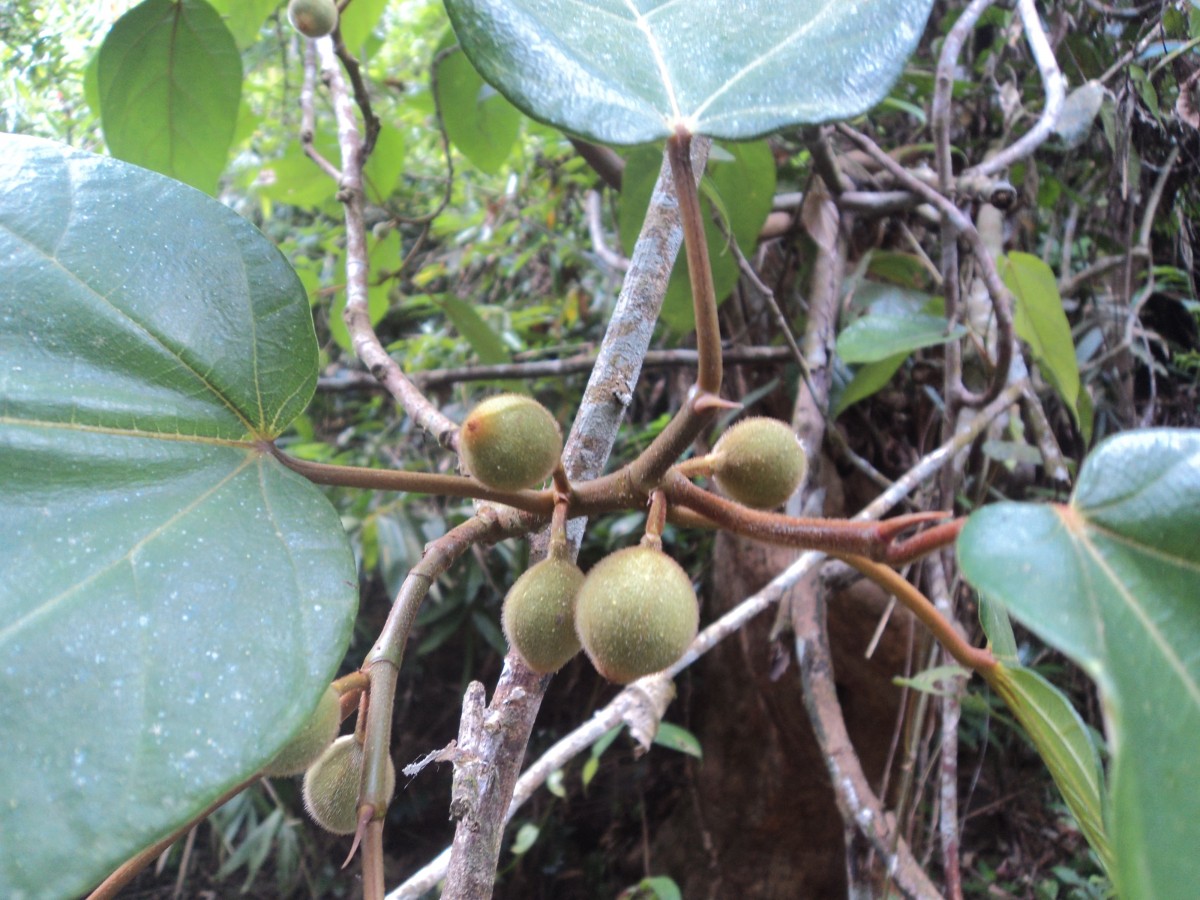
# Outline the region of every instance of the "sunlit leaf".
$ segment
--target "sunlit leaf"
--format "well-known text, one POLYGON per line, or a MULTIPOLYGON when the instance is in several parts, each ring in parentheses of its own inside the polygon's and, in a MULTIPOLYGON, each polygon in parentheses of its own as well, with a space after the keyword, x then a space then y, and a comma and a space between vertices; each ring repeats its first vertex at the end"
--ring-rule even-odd
POLYGON ((0 738, 6 755, 0 774, 0 896, 76 896, 144 846, 186 821, 269 759, 308 716, 345 653, 356 605, 356 569, 337 515, 316 488, 279 464, 265 447, 306 405, 315 387, 317 354, 309 308, 297 278, 276 249, 241 217, 195 190, 140 168, 25 137, 0 136, 0 473, 0 542, 10 563, 0 573, 0 738))
POLYGON ((211 194, 216 192, 218 178, 224 169, 237 120, 242 81, 242 66, 236 43, 222 19, 205 0, 145 0, 115 22, 101 46, 97 66, 98 102, 106 143, 114 156, 177 178, 211 194))
POLYGON ((453 52, 442 58, 437 68, 437 95, 447 135, 454 146, 482 171, 492 175, 498 173, 507 159, 516 140, 520 124, 520 114, 506 99, 483 81, 464 53, 453 52))

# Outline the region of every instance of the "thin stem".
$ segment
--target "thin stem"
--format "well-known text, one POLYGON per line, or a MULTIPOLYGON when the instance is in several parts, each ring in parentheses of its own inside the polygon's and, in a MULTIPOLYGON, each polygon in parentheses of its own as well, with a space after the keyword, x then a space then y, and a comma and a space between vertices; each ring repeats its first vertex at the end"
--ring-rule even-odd
MULTIPOLYGON (((988 291, 996 318, 997 333, 996 358, 988 388, 980 394, 969 392, 959 386, 958 396, 947 398, 948 402, 973 407, 989 405, 1006 386, 1012 360, 1014 327, 1012 318, 1013 298, 998 274, 994 258, 985 245, 973 222, 943 194, 923 182, 896 161, 867 136, 845 125, 838 125, 839 131, 849 138, 908 188, 935 206, 946 220, 966 239, 978 263, 980 275, 988 291)), ((946 280, 959 277, 957 272, 943 274, 946 280)))
POLYGON ((344 317, 356 354, 416 423, 433 435, 442 446, 455 450, 458 427, 423 395, 404 374, 384 348, 371 324, 368 307, 368 282, 369 264, 363 213, 364 201, 362 169, 364 160, 363 141, 359 132, 355 111, 331 43, 325 40, 315 42, 320 53, 324 75, 332 96, 343 166, 338 195, 342 199, 346 232, 346 251, 347 301, 344 317))
POLYGON ((968 179, 991 176, 1032 154, 1052 133, 1065 102, 1066 81, 1060 70, 1034 4, 1033 0, 1017 0, 1016 6, 1024 28, 1027 42, 1039 72, 1045 93, 1045 100, 1042 112, 1034 126, 1017 141, 962 173, 963 179, 968 179))
POLYGON ((696 179, 691 160, 691 135, 681 128, 668 142, 668 152, 684 233, 685 246, 691 284, 699 360, 697 368, 697 386, 700 391, 715 394, 719 393, 723 377, 719 327, 714 286, 696 179))
POLYGON ((921 544, 919 552, 910 555, 910 544, 916 539, 898 540, 903 532, 946 515, 939 512, 910 514, 882 522, 868 522, 838 519, 801 518, 750 509, 701 489, 676 472, 671 472, 662 486, 669 502, 692 508, 726 530, 774 544, 824 552, 834 555, 853 554, 896 563, 921 555, 954 538, 958 526, 939 531, 929 530, 940 538, 921 544))
MULTIPOLYGON (((490 539, 499 539, 505 536, 505 528, 494 513, 481 514, 462 523, 428 545, 420 562, 410 570, 398 593, 383 629, 364 661, 363 669, 369 671, 379 662, 388 662, 398 670, 402 663, 405 645, 420 606, 433 582, 439 577, 472 545, 490 539)), ((376 695, 372 696, 373 701, 392 699, 376 695)), ((377 687, 372 677, 372 691, 377 687)))
POLYGON ((955 629, 953 625, 939 613, 931 601, 919 590, 892 568, 861 556, 835 553, 831 554, 852 566, 869 579, 897 598, 926 627, 953 658, 966 668, 983 673, 992 669, 999 663, 988 649, 972 647, 955 629))
POLYGON ((548 490, 503 491, 491 488, 470 477, 398 470, 325 464, 290 457, 271 444, 268 451, 285 466, 315 483, 372 490, 419 493, 494 501, 537 515, 549 515, 553 509, 554 493, 548 490))

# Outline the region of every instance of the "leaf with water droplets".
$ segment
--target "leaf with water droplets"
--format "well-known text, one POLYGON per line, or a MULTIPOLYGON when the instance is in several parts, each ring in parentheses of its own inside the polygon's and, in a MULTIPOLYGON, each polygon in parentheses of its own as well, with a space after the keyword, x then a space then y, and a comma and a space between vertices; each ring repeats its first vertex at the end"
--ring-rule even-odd
POLYGON ((448 0, 446 5, 460 42, 481 74, 527 114, 568 131, 606 143, 632 144, 670 137, 680 126, 692 133, 730 139, 748 139, 797 124, 846 118, 864 112, 884 98, 922 33, 933 0, 875 0, 869 4, 842 0, 558 0, 448 0))
POLYGON ((245 220, 204 194, 145 169, 32 138, 0 135, 0 544, 7 564, 0 571, 0 722, 0 896, 78 896, 131 855, 182 824, 267 761, 305 720, 345 654, 356 605, 356 568, 337 514, 315 487, 282 466, 264 447, 305 407, 316 381, 317 349, 305 291, 280 253, 245 220))

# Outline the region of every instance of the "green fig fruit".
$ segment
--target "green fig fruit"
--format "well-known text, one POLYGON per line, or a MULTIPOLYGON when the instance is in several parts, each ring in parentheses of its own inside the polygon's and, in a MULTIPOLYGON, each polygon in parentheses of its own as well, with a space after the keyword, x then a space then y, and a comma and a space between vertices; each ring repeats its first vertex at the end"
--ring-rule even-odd
POLYGON ((625 684, 645 675, 660 671, 678 660, 698 633, 698 601, 688 575, 675 561, 659 550, 638 546, 617 551, 599 562, 588 574, 576 599, 576 626, 583 648, 600 674, 616 683, 625 684))
POLYGON ((585 576, 581 569, 568 559, 549 556, 523 573, 511 587, 504 600, 502 612, 503 630, 510 644, 521 656, 531 670, 539 674, 547 674, 557 670, 579 651, 580 644, 575 627, 575 599, 585 576))
POLYGON ((338 10, 334 0, 290 0, 287 11, 289 20, 294 28, 300 33, 310 38, 324 37, 332 33, 338 22, 338 10))
POLYGON ((803 448, 792 429, 783 422, 771 418, 757 417, 743 420, 723 434, 712 451, 714 478, 719 489, 734 500, 747 506, 760 509, 771 509, 784 503, 799 487, 806 475, 807 461, 803 448))
POLYGON ((271 777, 287 777, 301 774, 315 762, 336 737, 341 720, 339 695, 331 686, 325 691, 307 722, 293 735, 291 739, 262 770, 262 774, 271 777))
MULTIPOLYGON (((352 835, 358 828, 358 798, 364 758, 363 748, 353 735, 346 735, 335 740, 305 774, 302 791, 305 808, 316 823, 326 830, 335 834, 352 835)), ((394 792, 395 782, 395 766, 389 756, 386 767, 386 795, 389 802, 394 792)))
POLYGON ((467 471, 486 486, 501 490, 518 490, 541 484, 550 476, 558 462, 562 451, 562 440, 558 425, 548 410, 527 395, 502 394, 483 401, 468 415, 460 430, 459 451, 467 471))

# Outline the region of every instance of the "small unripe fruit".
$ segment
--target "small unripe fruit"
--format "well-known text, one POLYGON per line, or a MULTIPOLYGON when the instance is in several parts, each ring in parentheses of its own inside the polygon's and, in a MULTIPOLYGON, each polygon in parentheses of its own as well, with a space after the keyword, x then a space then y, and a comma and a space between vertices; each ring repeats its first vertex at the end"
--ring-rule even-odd
MULTIPOLYGON (((326 830, 336 834, 354 834, 358 823, 358 799, 364 756, 364 750, 352 734, 337 739, 306 772, 303 783, 303 797, 305 808, 316 823, 326 830)), ((386 761, 385 798, 389 803, 395 788, 395 767, 389 757, 386 761)))
POLYGON ((500 490, 518 490, 541 484, 551 475, 561 455, 562 441, 557 422, 541 404, 529 397, 515 394, 502 394, 483 401, 468 415, 461 428, 459 448, 464 465, 470 474, 485 485, 500 490))
POLYGON ((338 10, 333 0, 290 0, 288 7, 288 18, 294 28, 302 34, 310 38, 324 37, 332 33, 338 22, 338 10))
POLYGON ((599 562, 588 574, 576 598, 576 626, 583 647, 596 669, 607 679, 622 684, 661 670, 677 661, 695 637, 698 629, 698 602, 687 573, 672 559, 658 550, 637 546, 617 551, 599 562))
POLYGON ((313 764, 333 741, 337 734, 340 722, 340 707, 339 694, 330 686, 323 694, 309 719, 291 739, 263 769, 262 774, 271 777, 287 777, 301 774, 313 764))
POLYGON ((719 490, 738 502, 757 509, 771 509, 784 503, 797 489, 805 477, 807 462, 802 446, 791 428, 783 422, 771 418, 757 417, 744 420, 725 432, 713 449, 713 475, 719 490))
POLYGON ((557 670, 579 651, 580 644, 575 627, 575 598, 586 576, 571 560, 550 556, 533 566, 518 578, 504 599, 502 614, 503 630, 510 644, 521 656, 531 670, 539 674, 547 674, 557 670))

